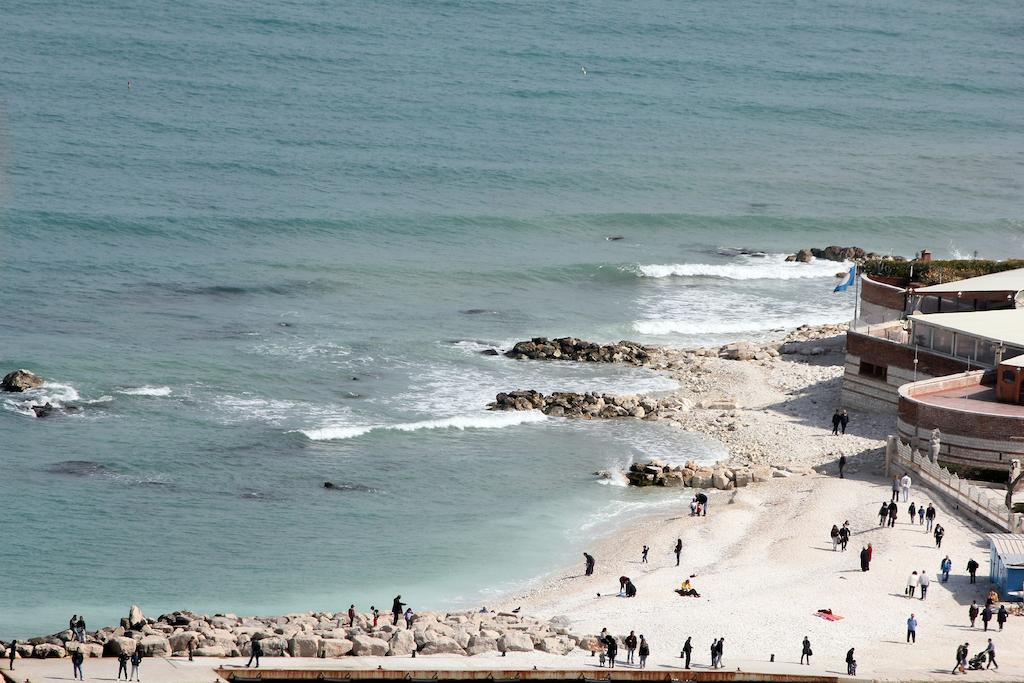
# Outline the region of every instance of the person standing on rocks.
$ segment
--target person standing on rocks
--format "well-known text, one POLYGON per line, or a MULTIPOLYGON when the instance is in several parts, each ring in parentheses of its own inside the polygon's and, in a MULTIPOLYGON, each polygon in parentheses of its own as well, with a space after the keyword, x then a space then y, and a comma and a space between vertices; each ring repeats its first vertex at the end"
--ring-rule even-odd
POLYGON ((681 656, 685 658, 685 668, 688 669, 690 668, 691 655, 692 651, 691 637, 688 636, 682 648, 681 652, 681 656))
MULTIPOLYGON (((589 576, 593 575, 595 566, 595 560, 593 556, 585 552, 584 551, 583 555, 585 559, 585 575, 589 576)), ((397 624, 397 617, 396 622, 397 624)))
POLYGON ((347 613, 349 620, 349 628, 354 627, 354 623, 356 616, 356 611, 352 603, 349 608, 347 613))
POLYGON ((970 627, 974 629, 976 620, 980 613, 980 609, 977 604, 977 602, 972 600, 972 602, 969 608, 969 613, 970 627))
POLYGON ((380 612, 375 606, 371 605, 371 610, 373 617, 373 626, 377 628, 380 612))
POLYGON ((630 631, 629 635, 624 640, 624 644, 627 650, 627 656, 626 663, 630 664, 634 663, 634 654, 637 647, 637 639, 634 631, 630 631))
POLYGON ((78 642, 83 643, 85 642, 86 632, 86 624, 83 616, 79 616, 79 618, 76 624, 77 628, 77 638, 78 642))
POLYGON ((407 605, 401 601, 401 595, 399 595, 394 598, 392 610, 393 616, 393 626, 397 626, 398 623, 403 613, 403 608, 407 605))
POLYGON ((82 664, 84 661, 84 657, 80 650, 76 650, 71 656, 71 660, 73 667, 73 679, 84 680, 84 675, 82 669, 82 664))
POLYGON ((121 680, 121 675, 123 674, 126 681, 130 680, 128 669, 128 664, 130 657, 127 653, 122 650, 118 655, 118 669, 117 680, 121 680))
POLYGON ((806 658, 806 664, 810 666, 810 658, 812 654, 811 645, 808 637, 806 635, 802 642, 802 651, 800 660, 800 664, 804 664, 806 658))
MULTIPOLYGON (((131 670, 131 676, 134 676, 136 681, 140 681, 140 666, 143 657, 139 648, 136 648, 130 659, 132 667, 131 670)), ((258 657, 262 654, 262 650, 259 645, 259 641, 253 641, 253 653, 259 652, 256 656, 256 668, 259 668, 258 657)), ((250 657, 250 662, 253 660, 250 657)))
POLYGON ((838 462, 839 474, 839 478, 844 478, 844 470, 847 463, 847 459, 845 454, 841 454, 838 462))
POLYGON ((641 563, 648 563, 648 558, 649 548, 647 545, 643 545, 641 559, 641 563))
POLYGON ((967 564, 966 568, 970 576, 970 583, 972 584, 976 583, 976 573, 980 565, 972 557, 967 564))
POLYGON ((832 435, 838 435, 841 421, 841 411, 837 408, 834 413, 832 417, 832 435))
POLYGON ((916 633, 918 622, 913 612, 907 620, 907 642, 909 643, 913 641, 916 645, 916 633))
POLYGON ((646 661, 650 652, 649 645, 644 636, 642 634, 640 637, 638 652, 639 658, 639 666, 642 670, 646 668, 646 661))
POLYGON ((411 630, 414 618, 414 613, 411 608, 407 608, 404 614, 404 618, 406 625, 407 629, 411 630))

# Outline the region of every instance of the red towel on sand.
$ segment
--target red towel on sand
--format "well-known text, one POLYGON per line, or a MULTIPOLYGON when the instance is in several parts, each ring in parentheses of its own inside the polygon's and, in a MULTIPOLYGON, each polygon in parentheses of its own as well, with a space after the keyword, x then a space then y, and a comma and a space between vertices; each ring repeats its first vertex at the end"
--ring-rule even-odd
POLYGON ((838 621, 843 619, 843 617, 838 615, 825 613, 821 612, 817 612, 816 615, 820 617, 829 621, 838 621))

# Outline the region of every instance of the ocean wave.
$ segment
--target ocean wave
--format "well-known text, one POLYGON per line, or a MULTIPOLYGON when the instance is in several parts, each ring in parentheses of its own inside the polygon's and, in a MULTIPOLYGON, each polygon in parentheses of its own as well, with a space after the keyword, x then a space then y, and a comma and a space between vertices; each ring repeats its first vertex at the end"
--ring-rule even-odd
POLYGON ((119 389, 117 393, 127 395, 138 396, 165 397, 171 395, 172 389, 166 386, 155 387, 146 385, 141 387, 119 389))
POLYGON ((636 266, 636 270, 641 277, 652 278, 687 277, 699 277, 735 280, 754 280, 765 279, 780 280, 836 277, 838 273, 849 270, 851 264, 818 259, 811 263, 786 262, 786 254, 771 254, 763 258, 743 257, 731 263, 717 264, 694 263, 690 264, 653 264, 636 266))
POLYGON ((36 413, 32 410, 32 406, 41 406, 48 403, 57 410, 67 407, 68 403, 82 400, 80 394, 73 385, 56 382, 46 382, 41 386, 4 398, 3 405, 4 409, 30 417, 36 417, 36 413))
POLYGON ((549 418, 538 411, 509 411, 460 416, 389 425, 329 426, 314 429, 294 430, 314 441, 337 440, 351 439, 375 431, 394 431, 409 432, 427 429, 495 429, 529 423, 543 422, 549 418))
POLYGON ((847 321, 838 319, 835 315, 812 315, 799 315, 791 319, 761 317, 749 320, 677 319, 655 320, 639 320, 632 323, 633 329, 640 334, 652 336, 662 336, 675 334, 696 335, 759 333, 788 330, 804 324, 815 325, 833 324, 847 321))

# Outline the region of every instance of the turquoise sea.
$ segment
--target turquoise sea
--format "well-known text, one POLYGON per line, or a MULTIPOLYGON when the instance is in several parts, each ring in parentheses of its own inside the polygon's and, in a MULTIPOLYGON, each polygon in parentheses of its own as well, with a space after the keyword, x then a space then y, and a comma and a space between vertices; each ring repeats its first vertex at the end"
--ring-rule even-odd
POLYGON ((830 294, 840 263, 785 264, 782 256, 803 247, 839 244, 908 255, 927 247, 940 256, 1024 257, 1024 17, 1017 2, 672 2, 396 1, 373 2, 46 2, 7 0, 0 9, 0 371, 28 366, 49 381, 31 396, 0 396, 0 638, 54 632, 75 612, 95 625, 117 621, 136 602, 151 616, 174 609, 268 613, 381 605, 399 592, 415 608, 476 606, 576 559, 589 540, 656 506, 677 505, 679 494, 599 485, 591 472, 643 456, 721 458, 723 446, 652 423, 583 423, 483 410, 496 392, 515 388, 662 391, 674 386, 666 378, 629 368, 534 364, 478 354, 535 334, 695 345, 850 318, 853 294, 830 294), (81 411, 36 420, 27 405, 46 400, 81 411), (758 249, 766 256, 736 256, 734 248, 758 249))

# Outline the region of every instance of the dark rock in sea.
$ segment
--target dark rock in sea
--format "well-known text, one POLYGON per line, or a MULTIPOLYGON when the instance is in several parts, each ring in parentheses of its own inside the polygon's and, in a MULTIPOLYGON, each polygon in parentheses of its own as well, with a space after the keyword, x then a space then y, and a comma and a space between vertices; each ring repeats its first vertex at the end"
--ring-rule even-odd
POLYGON ((570 337, 561 338, 550 340, 544 337, 537 337, 527 341, 520 341, 509 351, 504 354, 509 357, 548 360, 565 360, 585 362, 624 362, 640 366, 645 364, 650 358, 649 350, 639 343, 628 341, 621 341, 615 344, 602 345, 570 337))
POLYGON ((43 379, 26 369, 19 369, 9 373, 0 380, 0 390, 8 392, 23 392, 29 389, 36 388, 44 384, 43 379))
POLYGON ((489 309, 474 308, 470 309, 461 310, 460 313, 468 315, 495 314, 499 312, 489 309))
POLYGON ((809 263, 814 260, 815 257, 811 250, 807 249, 802 249, 796 253, 794 260, 798 262, 805 263, 809 263))
POLYGON ((490 348, 480 351, 480 355, 491 356, 497 356, 501 354, 497 349, 490 348))
POLYGON ((31 410, 32 410, 37 418, 47 417, 52 413, 54 409, 51 403, 48 402, 43 405, 35 405, 31 406, 31 410))
POLYGON ((376 492, 376 489, 355 483, 346 482, 334 483, 329 481, 323 482, 323 488, 334 491, 349 492, 376 492))
POLYGON ((110 472, 110 469, 104 464, 92 461, 80 460, 71 460, 55 463, 45 468, 46 472, 74 476, 81 476, 85 477, 105 474, 110 472))
POLYGON ((286 322, 279 322, 277 326, 287 328, 294 326, 290 323, 286 322))
POLYGON ((355 376, 353 376, 352 378, 351 376, 351 381, 359 381, 359 378, 355 376))

